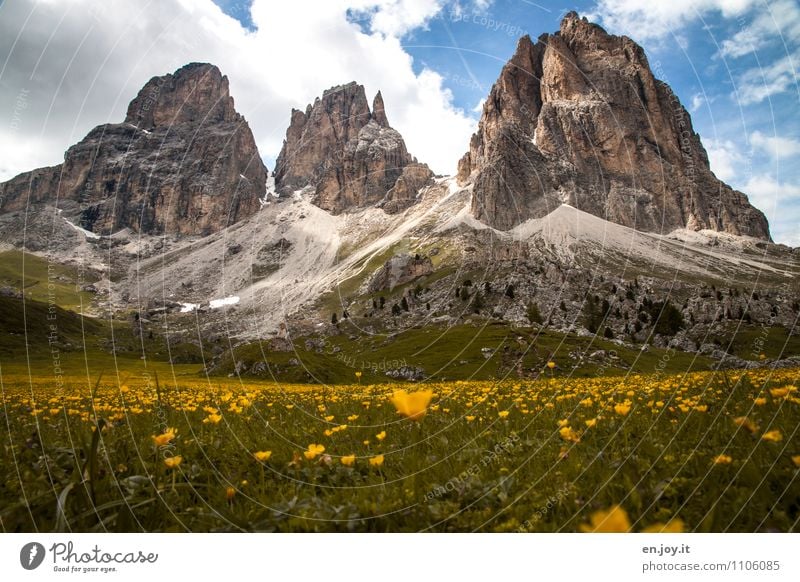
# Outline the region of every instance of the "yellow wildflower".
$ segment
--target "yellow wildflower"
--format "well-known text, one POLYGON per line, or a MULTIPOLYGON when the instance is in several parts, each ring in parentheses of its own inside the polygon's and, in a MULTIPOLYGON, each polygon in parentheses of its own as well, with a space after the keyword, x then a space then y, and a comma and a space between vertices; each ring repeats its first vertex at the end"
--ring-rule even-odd
POLYGON ((325 451, 325 446, 318 444, 310 444, 307 450, 303 453, 306 459, 312 460, 325 451))
POLYGON ((761 406, 765 404, 766 404, 766 398, 762 397, 758 398, 755 398, 754 400, 754 404, 757 406, 761 406))
POLYGON ((155 446, 159 447, 164 446, 170 443, 176 436, 177 430, 173 428, 168 428, 161 434, 156 436, 152 436, 153 441, 155 446))
POLYGON ((616 404, 614 407, 614 411, 618 414, 622 416, 626 416, 630 411, 631 407, 629 404, 619 403, 621 404, 616 404))
POLYGON ((779 442, 783 440, 783 436, 780 430, 774 429, 763 434, 761 438, 764 440, 771 442, 779 442))
POLYGON ((713 463, 716 464, 730 464, 732 461, 732 457, 728 455, 724 454, 721 454, 715 457, 714 456, 713 463))
POLYGON ((591 428, 595 426, 597 422, 597 421, 596 417, 595 419, 591 419, 585 420, 585 425, 588 427, 586 428, 591 428))
POLYGON ((800 455, 795 455, 791 457, 792 461, 793 462, 795 466, 800 467, 800 455))
POLYGON ((629 532, 631 525, 627 513, 621 506, 617 505, 607 510, 599 510, 590 515, 589 524, 583 524, 579 527, 582 532, 599 533, 618 533, 629 532))
POLYGON ((381 432, 375 435, 376 439, 379 441, 383 441, 386 437, 386 431, 381 431, 381 432))
POLYGON ((182 455, 177 455, 177 456, 165 458, 164 461, 165 466, 169 469, 177 468, 181 464, 182 460, 182 455))
POLYGON ((498 412, 498 416, 503 419, 508 417, 509 415, 509 411, 507 410, 503 410, 498 412))
POLYGON ((398 412, 410 419, 417 421, 422 419, 433 396, 432 390, 424 390, 412 393, 408 393, 404 390, 398 390, 392 395, 391 400, 398 412))
POLYGON ((226 489, 226 500, 231 501, 234 497, 236 493, 236 489, 232 486, 228 486, 226 489))
POLYGON ((206 423, 217 424, 222 420, 222 416, 219 414, 209 414, 208 418, 203 419, 203 423, 206 423))
POLYGON ((254 457, 257 461, 261 462, 265 462, 269 460, 272 454, 272 451, 259 451, 254 453, 254 457))
POLYGON ((384 461, 384 455, 381 454, 370 458, 369 461, 370 466, 379 467, 383 465, 384 461))
POLYGON ((354 454, 350 454, 352 455, 342 456, 340 459, 341 463, 346 466, 350 466, 354 465, 355 461, 356 458, 354 454))
POLYGON ((747 417, 743 416, 744 417, 737 417, 733 419, 734 424, 743 428, 752 434, 758 430, 758 426, 754 423, 747 417))
POLYGON ((569 426, 564 426, 558 431, 562 439, 575 443, 580 442, 580 435, 569 426))

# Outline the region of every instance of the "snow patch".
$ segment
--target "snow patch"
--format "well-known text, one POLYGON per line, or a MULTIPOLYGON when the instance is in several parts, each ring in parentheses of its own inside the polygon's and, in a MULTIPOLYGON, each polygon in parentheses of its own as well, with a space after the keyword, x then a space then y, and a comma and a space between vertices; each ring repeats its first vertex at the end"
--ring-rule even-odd
POLYGON ((230 296, 220 299, 215 299, 210 301, 209 306, 211 309, 215 309, 230 305, 233 305, 239 303, 241 297, 237 296, 230 296))
MULTIPOLYGON (((94 239, 101 239, 100 235, 83 228, 73 223, 66 218, 62 217, 64 221, 74 229, 82 234, 87 238, 94 239)), ((59 209, 59 215, 61 212, 59 209)))
POLYGON ((191 312, 197 310, 201 306, 200 304, 190 303, 181 303, 181 306, 180 313, 186 313, 191 312))

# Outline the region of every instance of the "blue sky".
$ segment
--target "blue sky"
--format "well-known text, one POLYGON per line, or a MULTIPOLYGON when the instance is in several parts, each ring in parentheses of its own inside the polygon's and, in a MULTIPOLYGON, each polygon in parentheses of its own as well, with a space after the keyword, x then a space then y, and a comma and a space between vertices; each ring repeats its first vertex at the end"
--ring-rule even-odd
MULTIPOLYGON (((497 0, 480 2, 447 2, 437 14, 401 36, 402 47, 412 57, 415 73, 430 69, 442 75, 444 86, 452 92, 454 105, 477 117, 476 107, 487 94, 505 61, 512 55, 518 38, 526 33, 535 39, 540 33, 556 31, 562 16, 568 9, 588 14, 613 33, 627 34, 644 46, 656 75, 669 83, 691 113, 696 130, 702 135, 717 175, 734 186, 745 191, 770 216, 776 238, 800 246, 800 124, 798 116, 798 85, 794 67, 800 66, 800 6, 795 2, 723 2, 697 1, 694 8, 676 0, 674 10, 663 6, 657 15, 639 8, 647 3, 618 1, 600 2, 590 1, 565 3, 560 1, 497 0)), ((247 0, 216 0, 224 11, 252 29, 247 0)), ((373 11, 351 11, 350 18, 369 33, 373 11)))

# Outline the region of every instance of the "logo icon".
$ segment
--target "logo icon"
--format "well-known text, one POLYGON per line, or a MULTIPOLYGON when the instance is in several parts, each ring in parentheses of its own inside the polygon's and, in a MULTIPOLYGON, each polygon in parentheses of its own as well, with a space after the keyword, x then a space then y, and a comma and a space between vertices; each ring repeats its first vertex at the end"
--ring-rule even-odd
POLYGON ((30 542, 23 546, 20 552, 20 562, 23 568, 27 570, 33 570, 41 565, 45 557, 45 549, 43 545, 37 542, 30 542))

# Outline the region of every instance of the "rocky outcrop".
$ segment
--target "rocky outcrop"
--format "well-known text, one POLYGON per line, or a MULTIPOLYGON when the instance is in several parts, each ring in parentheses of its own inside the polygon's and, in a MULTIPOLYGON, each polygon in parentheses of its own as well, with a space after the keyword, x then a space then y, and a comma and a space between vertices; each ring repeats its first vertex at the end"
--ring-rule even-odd
POLYGON ((275 178, 277 193, 284 195, 309 186, 314 189, 314 201, 316 205, 335 214, 351 208, 384 202, 388 212, 402 210, 412 203, 419 188, 430 180, 432 174, 426 165, 420 164, 408 153, 402 136, 390 127, 380 91, 375 97, 371 112, 363 86, 353 83, 328 89, 304 112, 293 110, 283 147, 276 162, 275 178), (413 165, 412 169, 406 172, 406 168, 413 165), (394 189, 390 198, 386 195, 394 189))
POLYGON ((369 283, 368 288, 370 293, 386 290, 391 290, 398 286, 412 281, 433 272, 433 265, 431 259, 427 257, 415 256, 408 254, 398 254, 389 259, 382 267, 375 272, 369 283))
POLYGON ((746 196, 718 180, 710 170, 707 155, 688 113, 667 84, 654 78, 643 49, 627 37, 612 36, 572 12, 564 16, 558 33, 541 35, 536 43, 524 36, 486 99, 477 133, 471 138, 470 149, 459 163, 458 182, 475 184, 471 211, 475 217, 496 228, 507 230, 531 218, 540 218, 565 203, 617 223, 646 231, 666 233, 678 228, 705 229, 769 239, 768 223, 762 213, 749 204, 746 196))
POLYGON ((212 64, 192 63, 173 73, 151 79, 130 104, 124 123, 97 126, 81 141, 66 152, 63 164, 22 174, 0 186, 0 210, 5 211, 22 210, 29 204, 49 203, 63 206, 65 214, 85 229, 101 234, 109 234, 124 228, 148 234, 210 234, 255 213, 266 191, 267 173, 247 122, 236 112, 226 77, 212 64))

